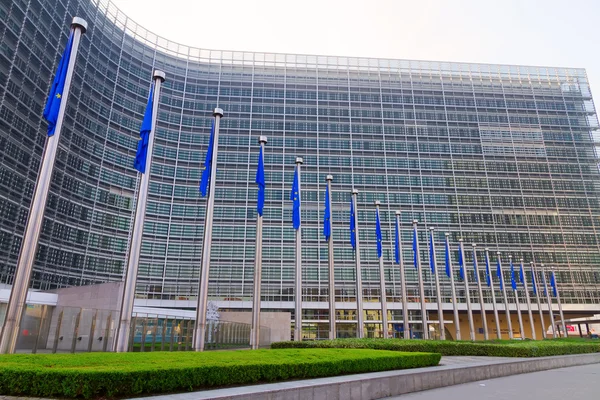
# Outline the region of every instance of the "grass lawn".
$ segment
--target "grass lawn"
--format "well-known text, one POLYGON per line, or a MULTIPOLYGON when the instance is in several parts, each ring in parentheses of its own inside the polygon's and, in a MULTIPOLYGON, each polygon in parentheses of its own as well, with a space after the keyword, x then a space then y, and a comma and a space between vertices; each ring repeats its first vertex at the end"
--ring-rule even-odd
POLYGON ((0 356, 0 395, 73 398, 118 397, 186 391, 232 385, 239 385, 297 379, 303 379, 348 374, 421 367, 438 365, 441 354, 408 353, 367 349, 297 349, 207 352, 100 353, 58 354, 21 354, 0 356))
POLYGON ((567 338, 563 339, 553 339, 536 341, 526 340, 504 340, 480 341, 473 342, 467 341, 404 340, 400 339, 342 339, 319 341, 289 342, 278 342, 272 344, 272 348, 358 348, 401 351, 406 352, 428 352, 439 353, 445 356, 491 356, 514 357, 533 357, 600 352, 600 341, 577 338, 567 338))

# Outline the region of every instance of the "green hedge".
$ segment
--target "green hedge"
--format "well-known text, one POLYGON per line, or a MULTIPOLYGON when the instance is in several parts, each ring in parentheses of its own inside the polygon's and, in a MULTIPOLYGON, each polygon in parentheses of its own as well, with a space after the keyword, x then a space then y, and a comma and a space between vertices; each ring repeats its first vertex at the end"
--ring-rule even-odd
POLYGON ((403 353, 365 349, 288 349, 284 350, 272 350, 209 352, 198 353, 192 352, 122 353, 46 354, 27 355, 21 354, 0 356, 0 394, 22 396, 75 398, 118 397, 175 392, 230 385, 239 385, 295 379, 303 379, 348 374, 421 367, 438 365, 441 354, 403 353))
POLYGON ((439 353, 445 356, 486 356, 509 357, 536 357, 600 352, 600 343, 591 341, 584 342, 580 341, 556 340, 532 341, 496 341, 480 342, 458 341, 434 341, 390 339, 337 339, 335 340, 292 342, 276 342, 270 346, 275 349, 290 348, 354 348, 388 350, 408 352, 428 352, 439 353))

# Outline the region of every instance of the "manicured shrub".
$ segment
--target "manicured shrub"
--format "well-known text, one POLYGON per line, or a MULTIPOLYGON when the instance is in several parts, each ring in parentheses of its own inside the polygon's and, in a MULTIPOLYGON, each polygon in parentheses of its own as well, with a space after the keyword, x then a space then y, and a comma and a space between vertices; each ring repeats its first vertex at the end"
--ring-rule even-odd
POLYGON ((367 349, 332 349, 298 349, 210 352, 196 353, 192 352, 112 353, 9 355, 0 356, 0 394, 22 396, 75 398, 116 397, 133 396, 191 390, 229 385, 239 385, 295 379, 302 379, 358 373, 431 366, 438 365, 441 354, 405 353, 367 349))
POLYGON ((481 342, 459 341, 437 341, 390 339, 337 339, 335 340, 291 342, 276 342, 271 345, 272 349, 295 348, 346 348, 369 349, 388 350, 408 352, 428 352, 439 353, 445 356, 484 356, 507 357, 533 357, 600 352, 600 342, 594 341, 579 341, 558 339, 538 341, 493 341, 481 342))

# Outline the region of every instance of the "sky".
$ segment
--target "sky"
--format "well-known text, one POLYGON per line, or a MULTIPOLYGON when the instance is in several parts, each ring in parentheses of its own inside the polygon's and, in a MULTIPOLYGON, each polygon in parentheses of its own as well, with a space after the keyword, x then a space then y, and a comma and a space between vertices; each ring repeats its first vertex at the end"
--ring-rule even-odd
POLYGON ((404 59, 530 65, 586 68, 593 94, 600 96, 600 56, 597 48, 600 43, 600 0, 594 0, 319 0, 231 0, 216 2, 197 0, 112 0, 127 16, 147 29, 170 40, 190 46, 208 49, 404 59))

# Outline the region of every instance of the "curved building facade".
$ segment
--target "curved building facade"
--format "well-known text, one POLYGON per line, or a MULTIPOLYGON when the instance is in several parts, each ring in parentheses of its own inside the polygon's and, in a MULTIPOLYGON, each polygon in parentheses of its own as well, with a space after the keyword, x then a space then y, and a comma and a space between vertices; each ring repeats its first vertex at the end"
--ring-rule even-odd
MULTIPOLYGON (((368 322, 379 321, 379 270, 376 249, 374 200, 381 201, 386 279, 391 320, 400 319, 400 273, 393 261, 393 226, 396 210, 402 211, 402 231, 409 298, 417 296, 417 277, 412 265, 411 220, 419 219, 427 301, 436 303, 434 283, 428 269, 426 228, 436 226, 439 260, 443 260, 444 233, 449 231, 455 258, 457 238, 494 250, 504 254, 555 267, 565 310, 595 309, 600 299, 600 178, 596 148, 600 139, 598 122, 585 70, 581 69, 472 64, 205 50, 170 42, 136 25, 107 0, 11 0, 0 5, 0 282, 11 284, 46 136, 42 112, 53 75, 67 38, 70 19, 78 15, 90 23, 80 47, 31 286, 46 289, 122 280, 132 224, 138 178, 133 161, 153 68, 168 74, 161 93, 137 293, 147 303, 196 300, 206 200, 199 196, 198 184, 208 141, 213 107, 225 110, 220 133, 209 295, 226 308, 242 309, 251 307, 255 236, 256 167, 259 135, 268 136, 265 157, 267 182, 264 228, 262 300, 264 308, 293 310, 295 245, 289 198, 296 156, 303 156, 302 191, 304 320, 313 327, 328 319, 327 246, 322 235, 325 175, 333 174, 333 230, 338 320, 355 321, 355 269, 348 228, 350 189, 358 189, 364 299, 368 322)), ((441 281, 444 301, 449 303, 450 285, 445 276, 441 281)), ((472 265, 472 253, 467 245, 467 265, 472 265)))

